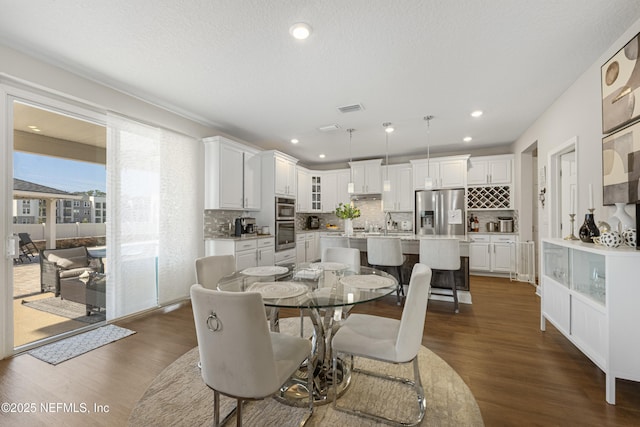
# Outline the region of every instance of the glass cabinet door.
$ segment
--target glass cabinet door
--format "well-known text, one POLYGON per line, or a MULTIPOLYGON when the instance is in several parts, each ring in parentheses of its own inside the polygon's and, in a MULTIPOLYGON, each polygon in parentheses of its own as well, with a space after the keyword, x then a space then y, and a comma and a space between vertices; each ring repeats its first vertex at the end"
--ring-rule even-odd
POLYGON ((543 274, 557 282, 569 288, 570 279, 569 258, 569 249, 565 247, 560 246, 545 242, 543 245, 544 267, 543 274))
POLYGON ((605 271, 605 256, 584 251, 574 250, 572 254, 572 266, 573 278, 571 288, 579 293, 588 297, 600 304, 604 305, 606 300, 605 271))

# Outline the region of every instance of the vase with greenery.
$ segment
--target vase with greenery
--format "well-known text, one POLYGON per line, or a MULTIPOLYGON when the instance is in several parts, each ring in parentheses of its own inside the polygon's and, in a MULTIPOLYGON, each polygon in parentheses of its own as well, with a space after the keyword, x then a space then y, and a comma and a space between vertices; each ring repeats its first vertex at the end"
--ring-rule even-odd
POLYGON ((339 204, 335 211, 336 216, 344 220, 345 235, 349 236, 353 234, 353 227, 352 220, 356 218, 360 217, 361 213, 359 208, 352 204, 347 204, 339 203, 339 204))

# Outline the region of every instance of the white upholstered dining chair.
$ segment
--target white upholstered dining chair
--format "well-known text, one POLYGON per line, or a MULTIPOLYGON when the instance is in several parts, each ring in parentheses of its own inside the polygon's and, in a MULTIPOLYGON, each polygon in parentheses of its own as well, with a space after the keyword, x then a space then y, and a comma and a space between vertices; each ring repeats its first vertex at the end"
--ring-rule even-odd
MULTIPOLYGON (((285 334, 269 332, 266 320, 262 297, 259 293, 213 291, 196 284, 190 290, 200 358, 202 363, 201 374, 206 385, 214 391, 214 423, 216 427, 220 425, 220 415, 219 411, 220 393, 233 398, 237 399, 236 415, 238 427, 242 425, 242 401, 247 400, 258 400, 266 398, 279 391, 280 387, 291 377, 307 358, 310 365, 312 345, 309 340, 285 334)), ((303 421, 302 426, 313 414, 313 374, 308 376, 309 404, 309 413, 303 421)))
POLYGON ((334 247, 328 247, 323 252, 321 260, 323 262, 331 262, 342 263, 348 265, 350 270, 357 274, 360 274, 360 252, 357 248, 334 247))
POLYGON ((235 259, 234 255, 219 255, 215 256, 208 256, 196 259, 195 263, 196 273, 196 282, 206 288, 215 290, 221 278, 235 272, 235 259))
MULTIPOLYGON (((400 382, 412 386, 417 396, 418 412, 415 418, 410 422, 402 422, 371 413, 338 406, 339 399, 335 398, 333 404, 334 409, 393 425, 415 425, 421 422, 426 411, 426 405, 419 371, 418 354, 423 336, 432 270, 424 264, 416 263, 413 268, 406 300, 400 320, 365 314, 352 314, 344 321, 332 340, 333 360, 333 377, 337 376, 337 360, 340 355, 357 356, 395 364, 413 362, 413 380, 366 371, 354 367, 353 371, 400 382)), ((337 387, 334 383, 334 397, 337 392, 337 387)), ((382 400, 388 398, 381 395, 382 400)))

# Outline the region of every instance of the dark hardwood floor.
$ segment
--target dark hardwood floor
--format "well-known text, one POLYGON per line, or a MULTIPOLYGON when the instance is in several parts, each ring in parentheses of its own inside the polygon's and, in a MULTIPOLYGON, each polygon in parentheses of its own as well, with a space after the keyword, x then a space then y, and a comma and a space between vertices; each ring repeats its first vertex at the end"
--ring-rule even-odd
MULTIPOLYGON (((460 314, 453 314, 451 303, 431 301, 427 313, 423 343, 450 364, 466 382, 476 398, 487 426, 625 426, 640 425, 640 383, 617 380, 617 406, 609 405, 604 401, 605 375, 550 325, 544 334, 539 329, 539 300, 531 285, 500 279, 473 276, 471 283, 473 305, 461 305, 460 314)), ((0 413, 0 425, 25 426, 124 426, 132 409, 153 379, 169 364, 196 345, 191 308, 186 306, 167 313, 157 313, 117 323, 134 330, 136 334, 53 367, 26 354, 0 361, 0 402, 12 402, 15 410, 33 402, 37 408, 35 413, 0 413), (94 404, 108 406, 108 413, 93 413, 94 404), (73 408, 51 404, 75 404, 76 413, 64 412, 73 408), (82 413, 82 402, 91 413, 82 413), (42 403, 50 411, 45 412, 42 403)), ((395 296, 380 301, 355 307, 353 312, 365 312, 399 318, 401 310, 395 303, 395 296)))

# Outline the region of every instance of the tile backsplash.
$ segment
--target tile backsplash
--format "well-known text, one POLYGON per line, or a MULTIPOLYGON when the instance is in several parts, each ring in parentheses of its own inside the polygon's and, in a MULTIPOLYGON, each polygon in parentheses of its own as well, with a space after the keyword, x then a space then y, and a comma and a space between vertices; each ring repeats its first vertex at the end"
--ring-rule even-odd
MULTIPOLYGON (((384 228, 385 214, 381 209, 381 201, 377 200, 355 201, 355 206, 359 208, 361 212, 361 216, 353 221, 354 228, 369 228, 370 226, 377 227, 382 230, 384 228)), ((300 213, 296 215, 296 229, 301 230, 307 228, 307 218, 311 215, 319 216, 320 222, 320 229, 325 228, 327 224, 336 224, 342 231, 344 228, 344 221, 338 217, 333 213, 305 214, 300 213)), ((401 221, 412 221, 413 216, 411 212, 391 213, 392 221, 397 222, 399 225, 401 221)))
POLYGON ((223 236, 230 232, 232 235, 235 231, 234 228, 235 218, 241 216, 245 213, 244 211, 228 210, 204 210, 204 239, 223 236), (229 229, 229 223, 231 226, 229 229))

